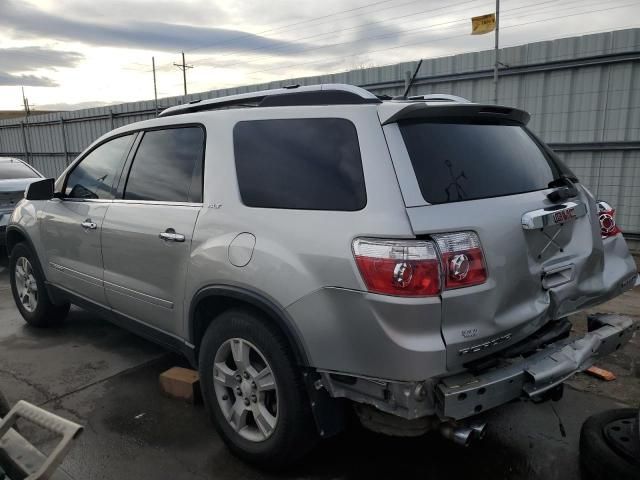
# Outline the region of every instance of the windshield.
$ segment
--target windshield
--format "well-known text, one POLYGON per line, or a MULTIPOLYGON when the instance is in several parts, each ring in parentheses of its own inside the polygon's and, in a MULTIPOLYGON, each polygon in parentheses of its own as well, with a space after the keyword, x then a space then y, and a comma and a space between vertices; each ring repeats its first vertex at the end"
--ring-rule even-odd
POLYGON ((0 180, 16 179, 31 178, 39 178, 38 174, 28 166, 18 161, 10 162, 0 163, 0 180))
POLYGON ((523 126, 513 125, 459 122, 439 123, 416 121, 400 123, 400 129, 407 149, 424 199, 431 204, 445 203, 510 195, 549 188, 552 183, 564 176, 574 177, 572 173, 546 150, 523 126))

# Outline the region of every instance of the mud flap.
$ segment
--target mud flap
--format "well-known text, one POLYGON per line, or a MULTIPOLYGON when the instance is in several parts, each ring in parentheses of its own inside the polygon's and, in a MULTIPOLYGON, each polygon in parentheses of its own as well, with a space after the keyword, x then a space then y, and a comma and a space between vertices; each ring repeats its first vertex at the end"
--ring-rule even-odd
POLYGON ((339 398, 332 398, 324 387, 323 389, 320 374, 310 369, 303 372, 303 378, 309 398, 311 408, 318 432, 321 438, 328 438, 336 435, 340 433, 345 429, 347 422, 347 405, 346 400, 339 398))

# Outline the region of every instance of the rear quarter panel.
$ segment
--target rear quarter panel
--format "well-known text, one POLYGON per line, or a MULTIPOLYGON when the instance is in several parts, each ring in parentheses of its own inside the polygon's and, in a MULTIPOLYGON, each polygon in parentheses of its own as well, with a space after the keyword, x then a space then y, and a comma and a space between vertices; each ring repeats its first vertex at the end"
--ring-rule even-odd
MULTIPOLYGON (((266 109, 240 109, 190 115, 193 121, 201 121, 207 128, 204 199, 205 207, 199 217, 194 234, 186 291, 186 299, 191 299, 202 288, 213 285, 229 285, 241 287, 263 295, 284 309, 308 295, 327 287, 354 290, 365 290, 354 260, 351 248, 352 240, 357 236, 413 237, 377 114, 375 106, 304 107, 277 107, 266 109), (358 134, 367 193, 367 204, 361 211, 346 212, 253 208, 242 205, 236 174, 233 146, 233 129, 237 121, 272 118, 345 118, 353 122, 358 134), (230 242, 241 232, 251 232, 256 238, 255 248, 250 262, 244 268, 230 264, 228 251, 230 242)), ((327 315, 341 316, 339 320, 328 320, 324 338, 318 339, 318 312, 303 311, 295 315, 294 322, 312 360, 322 364, 321 356, 331 355, 331 351, 321 352, 330 338, 337 338, 341 332, 334 329, 351 328, 344 311, 326 311, 327 315)), ((352 326, 363 325, 359 322, 350 322, 352 326)))

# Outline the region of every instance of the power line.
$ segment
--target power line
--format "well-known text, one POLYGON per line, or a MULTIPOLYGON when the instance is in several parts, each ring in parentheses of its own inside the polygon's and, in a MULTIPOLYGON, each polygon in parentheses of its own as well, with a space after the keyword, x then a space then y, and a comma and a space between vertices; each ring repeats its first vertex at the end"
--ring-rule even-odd
MULTIPOLYGON (((292 42, 297 42, 314 38, 327 36, 333 34, 355 29, 374 24, 386 23, 390 20, 400 19, 425 13, 430 13, 441 8, 438 8, 390 18, 383 21, 370 22, 343 29, 334 30, 305 37, 296 38, 289 40, 292 42)), ((468 16, 459 19, 408 29, 401 31, 405 35, 410 35, 415 34, 407 32, 414 32, 418 33, 438 27, 446 25, 452 25, 458 23, 467 23, 469 20, 468 16)), ((317 46, 308 48, 296 53, 307 53, 311 51, 338 45, 340 46, 360 42, 364 40, 368 40, 392 37, 396 33, 391 33, 375 36, 366 36, 359 39, 334 44, 317 46)), ((556 2, 559 0, 549 0, 532 4, 528 4, 502 11, 505 12, 513 12, 517 10, 533 8, 543 5, 556 2)), ((249 57, 244 57, 239 61, 223 66, 226 68, 250 62, 254 59, 261 58, 263 55, 254 55, 249 57)), ((234 52, 229 52, 218 55, 214 57, 207 57, 196 60, 192 63, 199 64, 214 59, 216 60, 234 54, 234 52)), ((268 53, 293 48, 290 44, 273 48, 268 53)), ((249 50, 249 52, 263 50, 271 47, 259 47, 254 49, 249 50)), ((583 0, 574 0, 568 4, 579 3, 583 3, 583 0)), ((479 0, 471 0, 458 5, 463 5, 474 2, 479 0)), ((511 18, 513 14, 509 15, 502 15, 501 18, 511 18)), ((544 10, 555 6, 551 5, 538 10, 544 10)), ((532 12, 531 15, 536 15, 540 12, 532 12)), ((561 10, 567 10, 563 6, 561 10)), ((491 2, 487 7, 492 6, 491 2)), ((570 11, 574 9, 573 6, 570 11)))
MULTIPOLYGON (((247 33, 228 39, 208 44, 204 44, 184 51, 188 52, 192 52, 200 49, 223 45, 242 39, 264 34, 269 33, 289 31, 298 29, 302 25, 346 13, 371 7, 376 5, 388 3, 395 0, 384 0, 364 6, 345 10, 293 23, 253 33, 247 33), (296 28, 288 28, 293 26, 296 28)), ((376 13, 394 8, 395 9, 416 3, 422 2, 424 0, 412 0, 400 4, 370 11, 367 14, 376 13)), ((356 17, 362 14, 357 14, 338 19, 343 20, 356 17)), ((316 26, 329 22, 327 20, 315 25, 316 26)), ((171 65, 167 64, 157 68, 160 69, 171 65)), ((450 7, 448 5, 442 8, 450 7)))
MULTIPOLYGON (((637 3, 632 3, 614 7, 608 7, 600 9, 568 15, 561 17, 554 16, 554 17, 516 24, 502 27, 503 30, 522 26, 556 20, 560 20, 571 17, 612 10, 637 5, 637 3)), ((325 58, 318 60, 294 64, 285 66, 279 66, 266 69, 249 72, 248 75, 252 75, 257 73, 261 73, 278 69, 288 68, 316 63, 329 61, 332 58, 325 58)), ((422 44, 423 40, 418 42, 406 43, 401 45, 374 50, 359 52, 342 58, 346 58, 356 56, 365 53, 376 53, 382 51, 387 51, 410 46, 422 44)), ((468 36, 468 32, 464 34, 445 37, 430 40, 430 42, 435 42, 468 36)), ((332 45, 328 45, 327 47, 338 45, 341 44, 334 44, 332 45)))
MULTIPOLYGON (((406 36, 419 34, 432 29, 446 25, 464 24, 465 26, 469 21, 469 16, 444 22, 409 29, 405 29, 402 33, 406 36)), ((359 39, 308 48, 299 53, 306 53, 316 50, 321 50, 338 46, 342 46, 351 44, 358 43, 364 40, 369 40, 380 39, 394 36, 395 33, 384 34, 371 36, 366 36, 359 39)), ((525 8, 531 8, 553 2, 558 0, 548 0, 545 1, 513 8, 505 10, 504 12, 511 12, 525 8)), ((231 67, 238 65, 245 64, 253 59, 261 56, 254 56, 246 58, 230 64, 225 65, 225 69, 231 67)), ((513 13, 510 15, 502 15, 502 18, 509 18, 514 16, 513 13)), ((376 52, 375 49, 369 52, 376 52)), ((467 36, 467 34, 463 34, 462 36, 467 36)), ((312 61, 305 63, 314 63, 312 61)), ((452 38, 447 36, 447 39, 452 38)), ((581 2, 583 0, 576 0, 581 2)))
MULTIPOLYGON (((277 27, 272 28, 254 33, 247 33, 219 42, 215 42, 210 44, 206 44, 187 50, 189 52, 201 49, 225 44, 235 40, 245 38, 271 33, 288 29, 290 27, 297 26, 309 23, 339 15, 364 9, 377 5, 389 3, 396 0, 382 0, 370 4, 324 15, 310 19, 300 21, 277 27)), ((416 3, 423 0, 413 0, 402 4, 373 11, 367 13, 373 13, 410 4, 416 3)), ((352 16, 348 16, 347 18, 352 18, 352 16)))
MULTIPOLYGON (((365 23, 350 27, 333 30, 309 36, 290 39, 289 42, 297 42, 314 38, 330 35, 334 33, 340 33, 372 25, 381 24, 387 24, 391 20, 396 20, 432 12, 445 9, 451 7, 447 5, 443 7, 415 12, 394 17, 387 18, 383 20, 365 23)), ((482 0, 469 0, 456 5, 459 6, 479 1, 484 1, 482 0)), ((271 48, 268 46, 262 46, 264 47, 259 47, 249 50, 250 52, 271 48)), ((238 52, 227 52, 217 56, 216 58, 232 55, 238 52)), ((282 48, 291 47, 291 45, 280 46, 272 49, 275 50, 279 50, 282 48)), ((193 63, 197 63, 214 57, 208 57, 204 59, 198 59, 193 63)), ((557 0, 548 0, 551 1, 559 1, 557 0)))
MULTIPOLYGON (((297 42, 313 38, 324 37, 336 33, 363 28, 370 25, 387 23, 391 20, 396 20, 419 15, 432 13, 436 11, 446 9, 451 6, 447 5, 442 7, 435 8, 388 18, 382 21, 368 22, 347 28, 291 39, 290 42, 297 42)), ((414 31, 427 30, 435 27, 469 21, 466 17, 462 19, 434 24, 427 27, 419 27, 411 29, 406 29, 401 33, 405 34, 414 31)), ((311 22, 319 19, 364 8, 367 6, 318 17, 306 21, 298 22, 284 26, 259 32, 260 33, 270 32, 280 30, 288 26, 311 22)), ((296 47, 288 44, 277 47, 263 46, 247 50, 247 53, 270 49, 269 53, 276 51, 280 51, 290 49, 296 47)), ((560 0, 549 0, 532 4, 527 4, 505 10, 505 12, 511 12, 517 10, 533 8, 538 6, 556 2, 560 0)), ((238 53, 236 50, 218 55, 195 60, 192 64, 201 64, 212 59, 217 59, 238 53)), ((385 34, 387 35, 370 36, 366 36, 356 40, 348 42, 342 42, 340 45, 359 42, 365 40, 385 38, 396 34, 385 34)), ((240 61, 224 66, 226 68, 244 63, 259 58, 263 55, 255 55, 248 58, 244 58, 240 61)), ((380 11, 416 3, 415 1, 410 1, 394 6, 376 10, 368 13, 374 13, 380 11)), ((306 53, 310 51, 324 48, 327 46, 318 46, 302 50, 298 53, 306 53)), ((166 64, 168 65, 158 67, 157 70, 165 70, 174 64, 166 64)), ((480 0, 470 0, 457 5, 466 5, 480 0)), ((371 6, 387 2, 377 2, 368 6, 371 6)), ((230 43, 232 39, 217 44, 230 43)), ((579 3, 580 0, 575 0, 569 3, 579 3)), ((552 8, 553 5, 542 8, 545 9, 552 8)), ((358 15, 353 15, 345 18, 351 18, 358 15)), ((490 7, 493 3, 489 3, 486 7, 490 7)), ((477 5, 478 8, 484 5, 477 5)))

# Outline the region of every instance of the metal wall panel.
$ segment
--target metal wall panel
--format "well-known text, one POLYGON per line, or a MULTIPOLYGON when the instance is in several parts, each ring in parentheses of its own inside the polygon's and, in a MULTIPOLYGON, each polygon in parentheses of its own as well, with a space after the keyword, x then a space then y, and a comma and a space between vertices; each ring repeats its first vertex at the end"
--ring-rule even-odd
MULTIPOLYGON (((626 232, 640 235, 640 29, 629 29, 503 48, 500 57, 505 66, 501 69, 498 103, 525 109, 531 113, 530 128, 549 143, 597 196, 617 206, 619 222, 626 232)), ((72 159, 98 137, 114 128, 154 117, 154 101, 148 100, 117 105, 30 117, 28 126, 23 126, 23 119, 0 120, 0 155, 14 155, 27 159, 46 175, 57 176, 72 159), (67 155, 64 154, 61 117, 64 121, 67 155), (25 155, 25 139, 30 155, 25 155)), ((424 60, 410 94, 451 93, 482 103, 492 103, 494 92, 492 77, 494 55, 492 50, 424 60)), ((193 100, 213 98, 294 84, 345 83, 360 85, 377 94, 398 95, 404 91, 406 78, 414 72, 418 62, 405 62, 393 65, 216 90, 159 100, 159 109, 193 100)))

